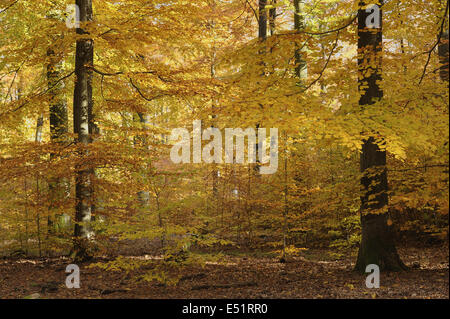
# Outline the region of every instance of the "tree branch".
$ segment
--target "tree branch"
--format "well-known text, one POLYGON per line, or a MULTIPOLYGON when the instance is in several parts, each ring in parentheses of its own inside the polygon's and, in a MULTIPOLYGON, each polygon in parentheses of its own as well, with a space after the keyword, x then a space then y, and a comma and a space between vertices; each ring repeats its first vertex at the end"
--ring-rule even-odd
POLYGON ((341 31, 337 31, 336 39, 332 49, 323 68, 318 77, 307 86, 304 91, 308 90, 310 88, 316 83, 320 80, 329 63, 334 52, 337 46, 339 37, 339 32, 341 31))
POLYGON ((2 116, 10 112, 15 112, 17 111, 26 105, 30 102, 32 98, 39 97, 45 94, 51 90, 55 87, 62 81, 68 78, 76 72, 74 71, 73 71, 68 74, 62 77, 56 81, 53 85, 49 87, 45 90, 39 93, 37 93, 30 99, 28 99, 25 101, 20 105, 12 110, 6 111, 0 114, 0 116, 2 116))
POLYGON ((430 62, 432 53, 439 44, 441 41, 442 36, 444 28, 444 27, 447 17, 449 6, 449 0, 447 0, 446 8, 445 11, 444 16, 441 23, 440 30, 437 41, 436 42, 432 47, 431 49, 425 52, 426 53, 428 54, 427 60, 422 73, 421 77, 419 81, 419 85, 421 84, 425 76, 427 68, 430 62))
POLYGON ((5 12, 19 1, 20 0, 15 0, 17 1, 14 1, 5 8, 0 11, 0 14, 5 12))

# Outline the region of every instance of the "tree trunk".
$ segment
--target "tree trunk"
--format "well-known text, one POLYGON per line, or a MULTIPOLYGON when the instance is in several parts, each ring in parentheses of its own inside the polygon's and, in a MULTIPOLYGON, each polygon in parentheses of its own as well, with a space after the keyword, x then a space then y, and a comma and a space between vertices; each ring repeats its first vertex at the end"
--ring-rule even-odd
MULTIPOLYGON (((93 39, 81 39, 76 41, 76 53, 75 68, 76 80, 74 92, 73 115, 74 113, 74 128, 75 134, 78 134, 77 142, 85 148, 91 141, 89 133, 89 109, 92 104, 92 87, 91 76, 92 70, 88 67, 93 65, 93 39)), ((89 225, 91 220, 91 175, 92 171, 87 164, 81 161, 76 168, 76 208, 74 238, 74 250, 72 255, 75 260, 82 261, 91 258, 88 248, 88 243, 91 233, 89 225)), ((80 20, 81 24, 92 21, 93 16, 92 7, 92 0, 75 0, 80 10, 80 20)), ((80 152, 80 157, 83 158, 89 154, 83 148, 80 152)), ((77 28, 77 33, 81 35, 88 33, 81 28, 77 28)))
MULTIPOLYGON (((67 102, 64 93, 64 82, 57 82, 61 75, 62 61, 61 54, 57 50, 56 44, 48 49, 47 54, 49 60, 47 67, 47 76, 50 98, 49 112, 50 114, 50 136, 52 143, 61 144, 65 144, 68 131, 68 121, 67 102)), ((53 233, 54 229, 54 219, 58 221, 60 214, 56 210, 60 207, 59 202, 69 194, 70 190, 68 181, 59 177, 50 178, 49 185, 49 192, 50 202, 48 220, 48 233, 53 233)), ((53 153, 50 154, 51 159, 54 159, 57 155, 53 153)), ((53 42, 57 41, 59 37, 52 37, 53 42)))
MULTIPOLYGON (((363 174, 361 181, 365 194, 361 197, 361 205, 360 209, 361 217, 362 237, 355 269, 364 273, 368 264, 377 264, 381 270, 402 270, 407 268, 400 259, 393 241, 393 234, 387 211, 388 199, 388 184, 386 168, 386 151, 380 148, 380 136, 375 137, 377 133, 371 132, 372 136, 364 140, 360 160, 360 169, 363 174)), ((363 107, 375 103, 384 96, 379 84, 382 78, 381 74, 382 44, 381 9, 380 7, 379 28, 370 30, 366 25, 366 21, 370 21, 371 10, 365 11, 367 2, 361 1, 358 13, 358 64, 360 75, 359 79, 360 97, 359 105, 363 107), (368 68, 372 68, 371 72, 365 72, 368 68)))
MULTIPOLYGON (((150 200, 150 195, 149 191, 142 191, 144 190, 137 192, 139 205, 142 209, 148 208, 150 200)), ((135 147, 139 147, 148 148, 148 143, 147 138, 143 137, 135 137, 134 140, 135 147)), ((149 119, 147 115, 143 113, 140 112, 136 115, 138 115, 138 119, 140 124, 144 129, 145 130, 147 129, 146 125, 149 124, 149 119)), ((145 178, 145 172, 147 168, 145 164, 142 168, 143 171, 142 174, 145 178)))
MULTIPOLYGON (((95 167, 90 167, 91 185, 91 208, 92 220, 96 219, 101 213, 104 209, 101 198, 98 197, 98 193, 95 188, 95 180, 97 176, 95 167)), ((92 95, 92 88, 89 92, 88 116, 89 122, 89 134, 90 138, 89 142, 94 143, 96 138, 98 138, 101 133, 99 128, 95 121, 94 105, 94 101, 92 95)), ((88 87, 92 87, 93 76, 93 72, 88 72, 88 87)))
POLYGON ((441 63, 440 70, 440 76, 441 80, 445 82, 449 82, 449 31, 448 29, 444 31, 443 31, 441 36, 440 43, 438 46, 438 50, 440 65, 441 63))
MULTIPOLYGON (((265 8, 267 4, 267 0, 259 0, 258 23, 258 38, 260 43, 264 43, 267 38, 267 24, 268 20, 267 16, 267 12, 265 8)), ((256 177, 260 177, 259 170, 260 172, 259 147, 259 140, 255 145, 256 164, 254 167, 256 177)), ((261 76, 265 76, 265 60, 264 62, 266 51, 265 47, 262 47, 259 53, 261 56, 260 64, 263 69, 261 76)), ((256 123, 256 132, 260 127, 261 123, 256 123)), ((260 104, 261 111, 263 110, 264 106, 260 104)))
POLYGON ((40 143, 41 143, 42 139, 42 133, 44 121, 43 115, 41 113, 38 118, 37 120, 35 136, 35 142, 40 143))
MULTIPOLYGON (((296 70, 296 75, 299 81, 299 85, 304 88, 304 83, 307 76, 307 67, 306 62, 303 56, 304 53, 302 49, 298 47, 298 44, 296 44, 295 55, 295 61, 296 65, 295 72, 296 70)), ((294 5, 295 9, 294 16, 294 29, 299 32, 301 32, 305 29, 305 25, 303 13, 303 0, 294 0, 294 5)))
POLYGON ((267 4, 267 0, 259 0, 259 4, 258 31, 258 36, 261 41, 264 41, 267 37, 267 13, 265 8, 267 4))
MULTIPOLYGON (((276 27, 275 23, 277 14, 276 11, 276 7, 272 7, 274 8, 270 8, 269 13, 269 26, 270 36, 274 35, 276 27)), ((273 0, 272 3, 274 5, 276 5, 276 0, 273 0)))
MULTIPOLYGON (((218 210, 217 209, 218 183, 218 170, 217 163, 213 163, 212 178, 212 200, 214 205, 214 209, 218 210)), ((216 77, 216 51, 217 51, 215 42, 213 42, 211 55, 210 70, 210 76, 212 81, 215 81, 216 77)), ((215 127, 217 117, 216 110, 217 106, 216 105, 216 97, 212 95, 211 102, 211 120, 212 118, 211 128, 215 127)), ((211 26, 214 32, 215 30, 215 20, 211 20, 211 26)), ((215 6, 215 2, 213 2, 212 12, 214 12, 215 6)))

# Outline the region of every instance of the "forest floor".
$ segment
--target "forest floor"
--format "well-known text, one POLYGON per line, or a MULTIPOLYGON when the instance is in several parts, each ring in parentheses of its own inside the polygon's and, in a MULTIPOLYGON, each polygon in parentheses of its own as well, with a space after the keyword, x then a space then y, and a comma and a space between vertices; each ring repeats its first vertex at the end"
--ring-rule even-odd
POLYGON ((448 243, 443 246, 422 248, 398 248, 404 263, 411 267, 411 271, 399 273, 382 273, 380 277, 380 289, 368 289, 365 285, 365 275, 353 272, 354 256, 345 257, 338 260, 330 258, 327 250, 312 249, 304 251, 301 256, 291 259, 286 263, 280 263, 277 259, 259 256, 253 257, 246 257, 238 253, 228 257, 225 264, 208 264, 204 267, 189 267, 180 272, 181 280, 174 286, 166 286, 160 283, 137 280, 147 270, 141 269, 127 274, 122 272, 106 271, 96 267, 88 267, 90 263, 80 265, 81 289, 68 289, 65 285, 66 274, 65 269, 70 260, 63 258, 39 259, 0 259, 0 298, 113 298, 239 298, 409 298, 449 298, 449 252, 448 243))

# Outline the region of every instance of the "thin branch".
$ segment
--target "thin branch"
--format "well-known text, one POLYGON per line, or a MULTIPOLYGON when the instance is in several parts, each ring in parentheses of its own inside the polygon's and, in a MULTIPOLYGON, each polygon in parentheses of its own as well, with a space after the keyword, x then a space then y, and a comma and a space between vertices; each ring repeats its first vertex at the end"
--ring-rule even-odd
POLYGON ((132 72, 126 73, 121 71, 112 73, 107 73, 99 70, 92 66, 87 67, 92 70, 94 72, 104 77, 107 76, 113 76, 129 74, 135 74, 133 75, 140 74, 151 74, 156 76, 162 81, 168 83, 166 82, 170 82, 170 80, 164 78, 158 74, 157 73, 156 71, 144 71, 132 72))
POLYGON ((303 31, 301 32, 310 35, 316 35, 314 36, 321 35, 325 35, 331 33, 338 32, 346 28, 352 24, 357 19, 357 15, 356 15, 347 23, 344 25, 335 29, 325 31, 321 32, 313 32, 303 31))
POLYGON ((257 22, 259 23, 259 17, 256 11, 253 7, 249 1, 250 0, 246 0, 246 2, 249 6, 253 12, 257 22))
POLYGON ((303 30, 299 30, 292 32, 275 34, 275 36, 287 36, 295 34, 306 34, 312 36, 318 36, 325 35, 336 32, 340 32, 341 30, 345 29, 351 25, 357 18, 357 16, 355 16, 347 23, 335 29, 325 31, 321 32, 314 32, 303 30))
POLYGON ((5 12, 19 1, 20 0, 15 0, 17 1, 14 1, 9 5, 5 8, 0 11, 0 14, 5 12))
POLYGON ((323 74, 326 69, 337 46, 339 38, 339 32, 341 31, 337 31, 336 39, 332 49, 322 70, 317 78, 306 87, 304 91, 306 91, 310 88, 322 78, 323 74))
POLYGON ((157 98, 164 96, 164 94, 160 94, 153 97, 149 98, 144 95, 139 87, 135 85, 131 78, 129 80, 132 87, 136 89, 136 90, 143 99, 147 101, 152 101, 157 98))
POLYGON ((68 74, 62 77, 56 81, 53 85, 49 87, 45 90, 39 93, 35 94, 32 98, 28 99, 25 101, 20 105, 12 110, 6 111, 0 114, 0 116, 2 116, 10 112, 15 112, 17 111, 29 103, 33 98, 42 96, 51 90, 55 87, 62 81, 68 78, 74 74, 76 72, 74 71, 73 71, 68 74))

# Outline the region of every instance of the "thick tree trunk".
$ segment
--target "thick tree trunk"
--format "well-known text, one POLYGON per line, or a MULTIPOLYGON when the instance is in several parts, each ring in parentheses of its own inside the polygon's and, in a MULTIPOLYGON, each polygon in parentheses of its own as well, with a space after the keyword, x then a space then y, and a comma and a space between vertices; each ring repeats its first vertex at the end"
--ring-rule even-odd
MULTIPOLYGON (((377 142, 374 136, 364 140, 360 160, 360 169, 363 174, 361 181, 365 194, 361 197, 361 215, 362 237, 355 269, 361 272, 365 272, 366 266, 370 264, 377 264, 381 270, 401 270, 406 268, 400 259, 393 241, 393 235, 387 211, 388 199, 388 184, 386 168, 386 151, 379 148, 381 137, 377 135, 377 142)), ((371 10, 365 11, 367 2, 361 1, 358 13, 358 65, 360 74, 359 83, 361 97, 359 103, 362 107, 373 104, 384 96, 379 84, 382 78, 381 73, 382 46, 381 9, 379 19, 379 29, 370 29, 365 25, 370 19, 371 10), (366 72, 368 68, 372 68, 371 72, 366 72)), ((369 132, 375 136, 376 132, 369 132)))
MULTIPOLYGON (((89 126, 89 109, 92 104, 92 92, 91 71, 89 67, 93 65, 93 39, 79 39, 76 44, 76 55, 75 68, 76 80, 74 94, 73 112, 74 114, 74 130, 78 137, 77 142, 85 147, 90 143, 89 126)), ((91 258, 88 248, 88 241, 92 234, 89 226, 91 219, 91 175, 92 171, 86 162, 81 161, 76 169, 76 206, 73 255, 74 259, 81 261, 91 258)), ((75 0, 80 10, 80 22, 83 23, 92 21, 93 14, 92 9, 92 0, 75 0)), ((82 158, 88 155, 86 150, 80 150, 80 157, 82 158)), ((88 34, 81 27, 77 29, 77 34, 88 34)))
POLYGON ((360 162, 361 172, 365 173, 360 182, 364 188, 365 192, 361 199, 361 217, 362 237, 356 265, 355 269, 365 273, 366 266, 370 264, 375 264, 379 266, 381 270, 402 270, 406 268, 400 259, 394 243, 393 233, 389 219, 388 213, 382 210, 388 205, 388 196, 387 194, 388 184, 386 168, 386 152, 381 150, 372 137, 364 141, 360 162))

